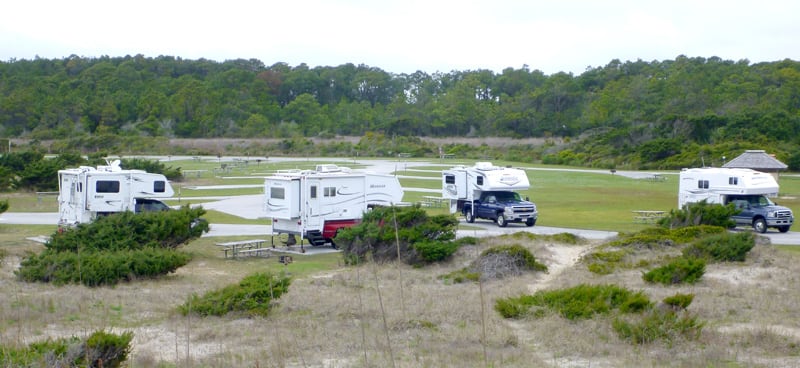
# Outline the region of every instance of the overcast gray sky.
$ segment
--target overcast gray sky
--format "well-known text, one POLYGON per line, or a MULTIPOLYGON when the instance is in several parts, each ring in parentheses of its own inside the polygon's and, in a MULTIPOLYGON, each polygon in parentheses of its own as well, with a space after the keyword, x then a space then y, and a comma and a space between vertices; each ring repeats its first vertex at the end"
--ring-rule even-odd
POLYGON ((800 0, 741 1, 737 0, 624 0, 578 1, 497 0, 485 1, 455 0, 315 0, 251 1, 237 0, 211 1, 155 0, 125 1, 103 0, 14 0, 3 4, 0 19, 0 60, 67 57, 73 54, 85 57, 139 55, 150 57, 167 55, 190 59, 204 58, 218 61, 257 58, 268 66, 278 62, 316 66, 337 66, 345 63, 366 64, 392 73, 441 72, 489 69, 499 73, 506 67, 538 69, 549 75, 562 71, 578 75, 590 67, 604 66, 613 59, 646 61, 674 59, 679 55, 720 58, 737 61, 745 58, 752 63, 787 59, 800 60, 800 0))

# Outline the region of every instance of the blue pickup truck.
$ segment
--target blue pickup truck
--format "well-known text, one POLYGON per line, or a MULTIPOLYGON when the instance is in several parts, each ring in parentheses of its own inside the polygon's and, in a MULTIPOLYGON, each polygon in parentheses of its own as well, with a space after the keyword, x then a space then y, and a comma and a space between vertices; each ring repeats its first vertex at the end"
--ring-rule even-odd
POLYGON ((517 192, 509 191, 482 191, 479 199, 470 202, 460 200, 459 206, 467 222, 472 223, 478 218, 491 220, 497 223, 498 227, 506 227, 509 222, 524 222, 526 226, 534 226, 538 217, 538 212, 535 204, 526 200, 523 200, 517 192))

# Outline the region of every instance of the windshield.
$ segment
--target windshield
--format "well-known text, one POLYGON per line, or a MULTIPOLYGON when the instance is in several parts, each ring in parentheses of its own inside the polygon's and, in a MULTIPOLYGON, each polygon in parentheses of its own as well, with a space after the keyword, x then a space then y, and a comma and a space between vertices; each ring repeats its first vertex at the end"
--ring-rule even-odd
POLYGON ((775 204, 766 197, 762 195, 741 195, 739 196, 730 196, 728 202, 729 203, 734 203, 738 208, 751 207, 762 207, 771 206, 775 204))
POLYGON ((494 193, 495 196, 497 201, 502 202, 520 202, 521 200, 520 196, 518 193, 514 192, 498 192, 494 193))

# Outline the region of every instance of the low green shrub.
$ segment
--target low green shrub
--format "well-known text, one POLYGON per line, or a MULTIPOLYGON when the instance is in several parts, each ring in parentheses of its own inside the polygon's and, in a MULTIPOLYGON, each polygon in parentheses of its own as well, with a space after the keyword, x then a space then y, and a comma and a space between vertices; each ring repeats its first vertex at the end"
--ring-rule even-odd
POLYGON ((653 309, 638 318, 632 318, 632 320, 617 318, 612 322, 612 326, 620 338, 635 344, 644 344, 653 342, 659 340, 673 341, 678 338, 683 338, 691 340, 696 340, 700 335, 704 324, 698 321, 697 318, 687 313, 676 313, 672 311, 665 311, 657 309, 653 309))
POLYGON ((125 332, 119 335, 102 331, 97 331, 84 340, 74 337, 55 340, 48 340, 34 343, 22 348, 0 347, 0 366, 7 367, 96 367, 113 368, 120 367, 126 360, 130 352, 130 343, 133 338, 133 332, 125 332))
POLYGON ((418 255, 424 262, 429 263, 439 262, 448 259, 458 249, 459 245, 457 242, 451 241, 422 241, 413 244, 413 248, 418 254, 418 255))
POLYGON ((634 313, 642 311, 653 306, 648 297, 641 292, 636 292, 614 285, 592 285, 582 284, 571 288, 549 291, 540 291, 532 295, 525 295, 515 298, 501 298, 496 301, 495 308, 504 318, 518 318, 528 315, 538 316, 543 313, 542 308, 554 311, 563 317, 571 320, 592 318, 596 314, 607 314, 613 310, 617 310, 622 313, 634 313), (536 308, 531 313, 532 308, 536 308))
POLYGON ((236 313, 251 316, 264 316, 268 315, 275 301, 288 291, 291 280, 288 276, 279 276, 268 273, 258 273, 246 277, 237 284, 213 291, 208 292, 202 296, 192 294, 187 302, 179 307, 179 311, 184 315, 192 313, 204 316, 221 316, 230 313, 236 313))
POLYGON ((547 266, 541 263, 537 262, 533 254, 526 248, 517 244, 512 245, 500 246, 490 248, 483 251, 479 257, 470 264, 467 271, 479 274, 481 279, 488 280, 505 278, 520 275, 529 272, 547 272, 547 266))
POLYGON ((365 214, 359 225, 339 231, 334 241, 342 250, 342 255, 348 264, 362 263, 369 259, 378 262, 394 261, 399 257, 403 262, 413 265, 420 265, 445 260, 453 254, 461 244, 474 241, 470 239, 455 241, 455 231, 458 221, 453 215, 439 215, 429 216, 426 211, 417 206, 408 207, 377 207, 365 214))
POLYGON ((727 262, 740 262, 745 260, 747 254, 755 245, 755 238, 752 232, 727 233, 726 232, 700 239, 683 249, 683 254, 687 257, 694 257, 707 259, 712 261, 727 262))
POLYGON ((167 274, 188 263, 191 255, 175 250, 180 246, 208 231, 208 222, 198 220, 205 211, 201 208, 190 208, 186 206, 178 210, 137 214, 126 212, 102 217, 91 223, 82 224, 74 228, 54 233, 45 245, 45 250, 38 254, 32 254, 23 259, 16 274, 21 281, 52 282, 59 285, 69 283, 82 283, 88 286, 113 285, 121 281, 130 281, 141 278, 151 278, 167 274))
POLYGON ((705 271, 706 264, 705 259, 684 257, 680 257, 673 260, 667 264, 644 273, 642 277, 644 281, 652 283, 660 283, 665 285, 669 285, 685 283, 695 283, 701 278, 705 271))
POLYGON ((438 277, 439 279, 455 284, 463 283, 468 282, 476 282, 480 281, 480 273, 476 272, 471 272, 468 268, 464 268, 438 277))
POLYGON ((674 309, 679 310, 685 310, 692 302, 694 298, 694 294, 684 294, 678 293, 672 296, 664 298, 663 301, 665 304, 670 306, 674 309))
POLYGON ((62 285, 70 283, 79 283, 89 286, 114 285, 122 281, 152 278, 173 272, 178 268, 187 264, 191 258, 189 254, 168 249, 149 248, 137 250, 115 251, 95 251, 82 253, 64 252, 43 252, 38 255, 32 255, 22 261, 19 269, 14 272, 20 280, 30 282, 51 282, 57 285, 62 285))
POLYGON ((526 248, 518 244, 508 245, 492 247, 483 251, 480 257, 484 257, 492 255, 504 255, 514 261, 514 263, 523 268, 536 271, 547 271, 547 266, 536 261, 535 256, 526 248))
POLYGON ((148 212, 136 214, 128 211, 101 217, 90 223, 81 224, 76 227, 55 232, 45 245, 46 249, 54 252, 77 251, 85 252, 95 250, 119 250, 140 249, 152 247, 169 248, 175 248, 199 237, 210 229, 208 223, 203 221, 197 221, 206 211, 201 207, 191 208, 187 205, 179 209, 160 212, 148 212))
POLYGON ((584 239, 572 233, 568 233, 560 233, 551 235, 553 241, 566 244, 571 244, 573 245, 581 243, 585 240, 584 239))
POLYGON ((687 204, 682 209, 674 209, 670 211, 669 215, 659 221, 659 225, 665 228, 676 228, 701 225, 710 225, 725 228, 730 228, 735 226, 735 222, 732 220, 732 216, 740 212, 733 204, 724 205, 718 204, 710 204, 705 201, 687 204))

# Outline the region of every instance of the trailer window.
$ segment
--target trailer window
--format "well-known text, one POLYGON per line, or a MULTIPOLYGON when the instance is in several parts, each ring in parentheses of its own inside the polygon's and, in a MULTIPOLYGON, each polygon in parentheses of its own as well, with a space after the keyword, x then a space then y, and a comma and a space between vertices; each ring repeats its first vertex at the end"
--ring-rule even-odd
POLYGON ((325 187, 324 190, 324 197, 334 197, 336 196, 336 192, 335 187, 325 187))
POLYGON ((317 186, 311 186, 310 189, 310 198, 314 199, 317 198, 317 186))
POLYGON ((79 182, 78 184, 77 182, 77 192, 82 192, 83 190, 82 185, 83 184, 79 182))
POLYGON ((483 185, 484 183, 484 177, 482 176, 477 176, 477 185, 483 185))
POLYGON ((120 185, 120 181, 96 181, 96 187, 95 191, 98 193, 119 193, 120 185))
POLYGON ((271 188, 270 189, 270 198, 275 199, 285 199, 285 188, 273 187, 271 188))
POLYGON ((154 192, 157 193, 163 193, 165 192, 166 182, 164 181, 154 181, 154 192))
POLYGON ((738 185, 738 177, 729 177, 729 185, 738 185))
POLYGON ((709 187, 709 181, 707 180, 699 180, 698 183, 698 188, 701 189, 708 189, 709 187))
POLYGON ((445 183, 448 184, 455 184, 455 176, 453 175, 446 175, 445 178, 445 183))

